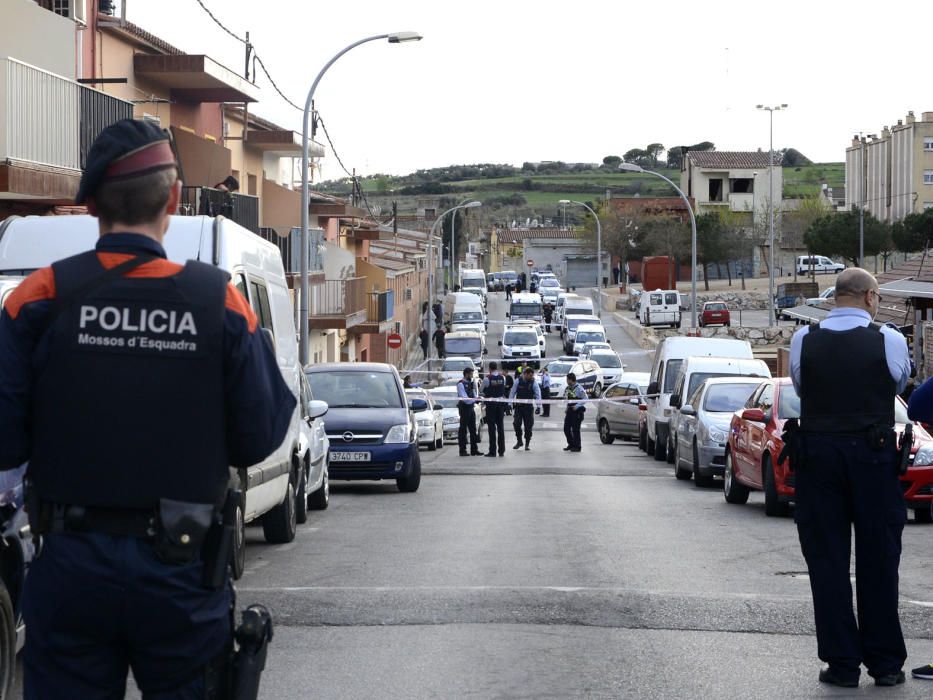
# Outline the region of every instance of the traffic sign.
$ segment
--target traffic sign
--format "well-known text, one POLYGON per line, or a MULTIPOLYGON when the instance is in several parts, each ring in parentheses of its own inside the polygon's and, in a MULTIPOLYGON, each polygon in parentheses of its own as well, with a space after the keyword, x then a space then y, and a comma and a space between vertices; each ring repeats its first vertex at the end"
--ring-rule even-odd
POLYGON ((392 333, 387 336, 387 346, 391 349, 397 349, 401 348, 403 341, 402 335, 396 333, 392 333))
POLYGON ((533 267, 534 265, 534 261, 531 259, 529 259, 526 264, 527 264, 528 267, 533 267))

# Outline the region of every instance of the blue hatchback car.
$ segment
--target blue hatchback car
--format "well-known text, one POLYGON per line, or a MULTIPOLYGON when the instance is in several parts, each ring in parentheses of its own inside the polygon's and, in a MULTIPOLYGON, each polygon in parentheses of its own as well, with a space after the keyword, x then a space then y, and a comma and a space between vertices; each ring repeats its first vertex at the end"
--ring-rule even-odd
POLYGON ((329 409, 324 419, 325 430, 330 441, 329 466, 329 479, 360 480, 394 479, 401 492, 418 491, 421 477, 421 466, 413 411, 425 410, 428 404, 422 399, 413 399, 410 404, 405 394, 402 381, 395 367, 384 363, 326 363, 307 366, 305 372, 315 398, 328 402, 329 409))

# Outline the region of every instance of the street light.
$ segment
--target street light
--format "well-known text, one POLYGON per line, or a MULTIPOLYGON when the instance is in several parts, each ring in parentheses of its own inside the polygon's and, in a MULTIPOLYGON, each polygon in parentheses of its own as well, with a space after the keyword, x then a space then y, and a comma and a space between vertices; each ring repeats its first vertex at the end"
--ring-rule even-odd
POLYGON ((304 108, 302 130, 302 179, 301 202, 301 225, 299 242, 300 256, 299 272, 301 280, 299 306, 299 359, 303 367, 308 361, 308 327, 309 323, 308 312, 309 290, 308 263, 307 257, 309 233, 309 117, 315 91, 323 75, 340 57, 359 45, 376 40, 385 39, 391 44, 403 43, 422 40, 420 34, 405 31, 371 36, 357 41, 347 46, 331 58, 318 73, 309 91, 304 108))
MULTIPOLYGON (((429 291, 429 304, 432 308, 429 309, 428 320, 428 329, 429 339, 433 345, 435 319, 432 302, 436 292, 435 285, 434 242, 434 237, 438 226, 449 213, 462 209, 481 207, 482 203, 478 201, 470 201, 455 206, 447 210, 437 217, 430 230, 427 243, 428 247, 429 291)), ((429 345, 427 357, 430 358, 432 352, 429 345)))
POLYGON ((769 240, 769 325, 776 326, 774 287, 774 214, 773 191, 773 168, 774 164, 773 143, 773 112, 787 109, 788 104, 782 104, 775 106, 767 106, 759 104, 756 109, 769 112, 769 240))
MULTIPOLYGON (((450 264, 450 278, 449 285, 452 290, 456 284, 454 259, 456 255, 455 236, 456 216, 452 218, 451 231, 452 232, 451 239, 450 254, 449 258, 450 264)), ((461 206, 471 201, 471 198, 467 198, 456 206, 461 206)))
POLYGON ((691 328, 697 328, 697 229, 695 216, 689 200, 680 188, 671 180, 661 173, 643 168, 635 164, 622 162, 618 167, 623 171, 644 173, 656 176, 668 183, 679 195, 686 204, 691 224, 691 249, 692 253, 691 266, 691 328))
POLYGON ((597 213, 588 205, 580 201, 563 199, 558 202, 561 206, 566 206, 570 204, 578 205, 588 210, 595 218, 597 230, 597 248, 596 275, 595 302, 598 317, 601 317, 601 299, 600 295, 601 273, 601 224, 597 213))

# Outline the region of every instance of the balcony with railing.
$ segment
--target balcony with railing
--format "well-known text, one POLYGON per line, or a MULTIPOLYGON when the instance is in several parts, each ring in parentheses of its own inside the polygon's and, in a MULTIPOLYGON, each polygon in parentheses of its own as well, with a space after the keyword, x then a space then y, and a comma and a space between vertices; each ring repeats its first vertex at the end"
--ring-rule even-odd
POLYGON ((9 57, 0 59, 0 166, 6 170, 6 177, 0 177, 6 185, 0 194, 8 198, 17 195, 49 201, 73 199, 90 146, 103 129, 116 121, 133 116, 133 104, 9 57))
POLYGON ((357 277, 338 280, 326 280, 310 286, 309 313, 309 327, 316 329, 349 329, 366 322, 368 304, 366 290, 366 278, 357 277))
POLYGON ((394 290, 376 291, 367 294, 367 319, 357 330, 365 334, 376 334, 388 332, 394 325, 394 290))
POLYGON ((258 197, 206 187, 184 186, 182 190, 182 197, 178 214, 185 215, 223 216, 255 233, 260 233, 259 220, 259 201, 258 197))

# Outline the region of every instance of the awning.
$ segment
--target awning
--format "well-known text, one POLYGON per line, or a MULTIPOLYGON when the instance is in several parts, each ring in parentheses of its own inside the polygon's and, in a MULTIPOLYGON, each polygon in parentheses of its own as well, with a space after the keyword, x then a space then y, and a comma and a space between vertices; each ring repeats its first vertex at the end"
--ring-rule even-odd
POLYGON ((171 90, 172 98, 185 102, 257 102, 260 97, 260 91, 257 86, 221 65, 206 55, 151 55, 138 53, 133 56, 135 74, 149 79, 171 90))

